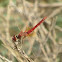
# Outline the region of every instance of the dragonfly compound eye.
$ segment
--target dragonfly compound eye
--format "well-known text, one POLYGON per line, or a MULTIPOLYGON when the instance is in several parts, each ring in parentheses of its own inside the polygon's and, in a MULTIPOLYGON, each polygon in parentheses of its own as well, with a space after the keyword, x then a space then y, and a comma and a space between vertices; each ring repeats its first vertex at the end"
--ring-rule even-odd
POLYGON ((16 41, 16 37, 15 34, 12 38, 13 41, 16 41))

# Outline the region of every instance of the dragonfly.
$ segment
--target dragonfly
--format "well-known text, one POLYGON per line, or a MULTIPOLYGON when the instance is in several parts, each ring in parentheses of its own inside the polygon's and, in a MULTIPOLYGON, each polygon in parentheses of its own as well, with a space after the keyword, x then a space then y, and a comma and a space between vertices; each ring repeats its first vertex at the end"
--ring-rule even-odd
POLYGON ((27 36, 37 28, 47 17, 44 17, 41 21, 32 28, 26 32, 25 30, 25 32, 21 31, 17 36, 15 34, 12 38, 12 40, 16 42, 18 40, 16 39, 21 39, 22 36, 26 37, 27 36))

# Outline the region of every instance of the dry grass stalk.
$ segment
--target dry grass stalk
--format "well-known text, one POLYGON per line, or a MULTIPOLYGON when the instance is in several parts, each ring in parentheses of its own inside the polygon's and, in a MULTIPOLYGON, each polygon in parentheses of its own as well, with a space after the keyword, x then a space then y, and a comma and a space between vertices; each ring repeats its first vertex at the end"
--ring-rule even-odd
MULTIPOLYGON (((35 0, 35 3, 31 3, 25 0, 21 0, 21 2, 20 0, 16 1, 18 5, 19 1, 23 4, 20 5, 22 6, 16 5, 14 4, 12 0, 10 0, 7 8, 7 15, 6 17, 2 15, 0 15, 1 20, 2 18, 3 24, 4 25, 7 27, 4 29, 6 33, 6 35, 2 33, 2 29, 0 32, 1 36, 0 37, 1 41, 2 39, 3 45, 6 49, 7 48, 10 53, 15 57, 16 57, 16 59, 20 62, 35 62, 37 59, 39 62, 43 61, 50 62, 54 62, 54 61, 56 62, 58 54, 61 52, 62 52, 61 49, 62 46, 58 45, 57 41, 56 40, 57 36, 56 29, 57 29, 62 32, 62 28, 56 25, 56 18, 53 17, 55 16, 61 12, 62 8, 62 6, 61 8, 62 4, 56 4, 58 3, 50 4, 40 4, 38 0, 35 0), (12 12, 16 12, 14 11, 16 10, 17 15, 21 17, 23 22, 25 25, 24 29, 23 29, 24 31, 26 27, 26 23, 27 25, 31 24, 33 26, 37 23, 42 19, 41 16, 44 17, 44 16, 48 16, 47 20, 45 20, 44 24, 41 25, 35 30, 36 34, 35 39, 33 36, 31 40, 28 38, 26 39, 29 39, 29 43, 31 44, 26 54, 25 51, 23 49, 24 44, 21 44, 22 40, 24 41, 23 37, 21 40, 18 40, 18 43, 12 42, 12 40, 10 40, 10 35, 9 31, 10 23, 9 25, 11 14, 12 12), (27 55, 31 55, 32 51, 34 47, 34 45, 36 42, 37 39, 37 43, 38 41, 40 48, 39 46, 40 50, 40 53, 37 53, 38 56, 37 58, 35 54, 34 54, 35 56, 32 55, 33 58, 34 56, 33 60, 27 55), (47 11, 46 7, 48 7, 48 9, 53 8, 56 7, 53 11, 52 9, 51 10, 50 14, 48 11, 46 14, 46 9, 47 11), (39 57, 43 58, 40 60, 38 57, 39 57), (58 49, 60 48, 60 50, 58 53, 58 49), (50 45, 48 42, 50 42, 51 41, 50 45), (12 48, 17 47, 14 49, 12 48), (26 22, 27 19, 27 24, 26 22), (13 7, 13 11, 12 10, 13 7)), ((9 62, 11 61, 7 59, 1 56, 0 56, 2 59, 7 61, 9 62)), ((14 13, 12 14, 13 16, 14 14, 14 13)), ((16 21, 18 22, 17 24, 20 22, 16 21)), ((36 47, 37 49, 37 46, 36 47)))

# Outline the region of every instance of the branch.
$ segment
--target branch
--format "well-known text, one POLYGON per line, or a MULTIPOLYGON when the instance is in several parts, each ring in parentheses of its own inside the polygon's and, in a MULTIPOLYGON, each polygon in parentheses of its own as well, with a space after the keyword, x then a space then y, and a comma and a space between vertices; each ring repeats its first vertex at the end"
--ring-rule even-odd
POLYGON ((11 62, 13 62, 3 56, 1 55, 0 54, 0 58, 4 60, 4 61, 11 62))

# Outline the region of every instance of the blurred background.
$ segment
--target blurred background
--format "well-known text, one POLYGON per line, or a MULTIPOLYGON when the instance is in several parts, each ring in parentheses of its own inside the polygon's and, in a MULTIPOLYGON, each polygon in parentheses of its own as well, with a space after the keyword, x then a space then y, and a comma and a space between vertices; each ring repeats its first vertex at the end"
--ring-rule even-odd
MULTIPOLYGON (((0 62, 62 62, 62 0, 0 0, 0 62), (44 17, 47 16, 47 19, 38 27, 29 35, 25 38, 23 40, 22 49, 19 51, 16 47, 16 51, 14 48, 14 42, 12 41, 12 37, 13 35, 17 35, 21 32, 19 31, 27 31, 33 27, 44 17), (24 54, 19 52, 22 51, 20 52, 24 51, 25 52, 24 54)), ((21 49, 21 44, 19 47, 20 42, 18 45, 15 45, 19 48, 20 47, 21 49)))

